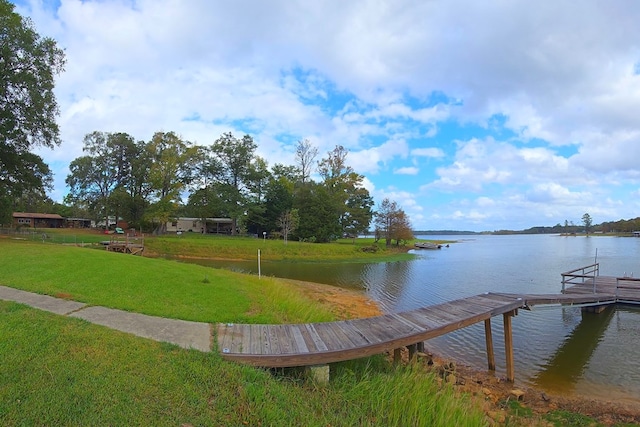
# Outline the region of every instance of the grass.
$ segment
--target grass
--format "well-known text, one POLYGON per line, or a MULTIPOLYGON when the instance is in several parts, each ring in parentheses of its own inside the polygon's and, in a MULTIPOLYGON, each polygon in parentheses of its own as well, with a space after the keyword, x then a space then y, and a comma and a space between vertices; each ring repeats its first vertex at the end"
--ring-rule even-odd
POLYGON ((448 386, 441 387, 430 377, 412 367, 394 370, 381 358, 337 365, 333 374, 335 380, 322 389, 311 382, 284 376, 274 376, 270 372, 223 361, 216 353, 203 353, 138 338, 79 320, 46 313, 18 304, 0 301, 0 360, 4 361, 0 375, 0 425, 69 425, 240 426, 244 425, 283 426, 295 425, 318 426, 364 426, 387 425, 438 426, 479 426, 485 424, 482 412, 468 397, 458 395, 448 386))
MULTIPOLYGON (((162 256, 175 257, 187 255, 193 257, 218 259, 255 260, 259 249, 264 261, 300 261, 311 262, 315 261, 348 262, 375 262, 411 259, 412 255, 406 253, 413 246, 411 242, 406 246, 387 248, 383 242, 376 242, 374 238, 340 239, 335 242, 322 244, 294 241, 290 241, 286 244, 281 240, 262 239, 251 237, 215 235, 204 235, 197 233, 186 233, 181 235, 171 234, 160 236, 145 235, 144 239, 146 252, 162 256)), ((25 230, 15 237, 35 242, 84 245, 91 244, 101 247, 100 242, 108 240, 114 236, 102 234, 94 230, 74 229, 44 229, 39 231, 25 230)))
POLYGON ((221 270, 160 259, 145 258, 70 246, 44 244, 35 242, 0 239, 0 275, 3 284, 25 290, 55 296, 60 296, 82 302, 152 315, 206 322, 269 323, 329 321, 334 319, 328 309, 323 309, 303 295, 296 286, 273 278, 252 276, 221 270))
POLYGON ((260 250, 262 259, 269 261, 283 261, 377 262, 404 259, 410 259, 412 255, 407 254, 407 247, 392 248, 386 248, 384 243, 376 243, 373 238, 347 239, 340 239, 336 242, 319 244, 295 241, 290 241, 286 244, 281 240, 260 239, 250 237, 228 236, 214 236, 189 233, 180 236, 172 235, 155 237, 145 240, 146 248, 153 253, 172 256, 179 256, 185 254, 196 257, 226 259, 251 260, 256 259, 257 251, 260 250))

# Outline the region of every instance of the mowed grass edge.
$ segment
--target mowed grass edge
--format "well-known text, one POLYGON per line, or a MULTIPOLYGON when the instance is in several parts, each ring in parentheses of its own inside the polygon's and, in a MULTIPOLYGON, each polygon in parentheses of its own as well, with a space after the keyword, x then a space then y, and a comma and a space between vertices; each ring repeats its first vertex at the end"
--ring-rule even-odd
POLYGON ((204 322, 275 323, 311 322, 335 320, 330 310, 309 299, 297 286, 274 278, 254 276, 167 260, 140 257, 84 248, 35 242, 0 239, 0 284, 24 290, 91 304, 157 316, 204 322))

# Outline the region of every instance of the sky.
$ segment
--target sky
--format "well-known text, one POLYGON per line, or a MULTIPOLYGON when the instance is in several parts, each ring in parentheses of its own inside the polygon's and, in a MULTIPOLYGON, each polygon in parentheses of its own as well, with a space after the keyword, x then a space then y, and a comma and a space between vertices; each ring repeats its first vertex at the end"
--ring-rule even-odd
POLYGON ((61 147, 37 151, 54 171, 55 187, 49 196, 60 202, 68 190, 65 185, 69 162, 82 155, 83 136, 94 131, 130 133, 136 140, 149 141, 156 131, 175 132, 186 140, 206 147, 226 132, 251 135, 258 146, 257 153, 270 163, 295 164, 294 148, 298 140, 309 139, 323 157, 338 144, 348 149, 347 163, 365 177, 364 182, 377 205, 385 198, 398 202, 416 230, 454 230, 489 231, 582 222, 583 213, 589 213, 594 223, 640 217, 640 1, 630 0, 595 1, 465 0, 304 0, 15 0, 16 12, 31 18, 39 34, 54 38, 67 55, 66 71, 58 76, 55 90, 60 109, 61 147))

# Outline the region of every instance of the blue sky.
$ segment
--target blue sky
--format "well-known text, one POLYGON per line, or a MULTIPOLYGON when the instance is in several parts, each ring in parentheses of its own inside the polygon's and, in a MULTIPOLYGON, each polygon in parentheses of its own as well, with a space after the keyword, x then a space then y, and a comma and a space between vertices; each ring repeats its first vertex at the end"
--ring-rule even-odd
POLYGON ((127 132, 139 140, 149 140, 155 131, 175 131, 188 141, 208 146, 224 132, 252 135, 268 163, 294 164, 294 142, 306 138, 319 148, 322 157, 339 143, 349 150, 348 163, 366 178, 364 182, 378 204, 386 197, 396 201, 409 216, 415 229, 446 229, 486 231, 579 222, 586 211, 596 223, 640 216, 640 24, 640 3, 634 0, 605 2, 586 0, 581 2, 372 0, 352 1, 243 0, 231 2, 211 0, 62 0, 58 1, 16 0, 18 13, 31 17, 39 33, 55 38, 67 54, 66 72, 58 77, 56 91, 61 110, 62 147, 39 151, 55 172, 53 198, 60 201, 67 191, 64 184, 70 161, 82 154, 82 138, 91 131, 127 132))

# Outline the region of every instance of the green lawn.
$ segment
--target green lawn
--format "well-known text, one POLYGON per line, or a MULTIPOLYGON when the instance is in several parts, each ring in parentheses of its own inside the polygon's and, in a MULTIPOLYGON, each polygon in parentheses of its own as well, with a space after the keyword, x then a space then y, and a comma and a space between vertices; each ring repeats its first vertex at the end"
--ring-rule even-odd
POLYGON ((391 371, 382 365, 373 369, 364 364, 357 367, 344 364, 337 367, 336 380, 323 389, 312 383, 282 376, 274 376, 267 371, 225 362, 216 353, 203 353, 138 338, 79 320, 58 316, 13 303, 0 301, 0 361, 0 422, 3 426, 26 425, 79 425, 218 426, 267 425, 280 426, 375 425, 474 426, 483 425, 483 413, 465 398, 458 398, 450 387, 439 388, 432 377, 417 374, 409 368, 391 371))
POLYGON ((296 286, 268 277, 259 277, 161 259, 146 258, 78 247, 7 239, 0 239, 0 284, 44 294, 63 297, 82 302, 152 315, 206 322, 271 323, 324 321, 333 320, 332 314, 304 296, 296 286))
MULTIPOLYGON (((259 249, 264 260, 275 261, 307 261, 360 262, 376 262, 403 259, 410 259, 413 255, 407 254, 407 250, 413 247, 413 243, 398 247, 394 246, 387 248, 383 242, 377 242, 372 238, 340 239, 335 242, 319 244, 305 242, 276 240, 249 237, 218 235, 203 235, 199 233, 185 233, 181 235, 171 234, 162 236, 144 235, 145 252, 163 256, 185 256, 220 259, 255 260, 259 249)), ((102 234, 95 230, 77 229, 42 229, 37 231, 31 230, 24 230, 15 237, 34 242, 44 241, 49 243, 85 245, 91 244, 101 248, 100 242, 116 238, 125 238, 122 236, 102 234)))

